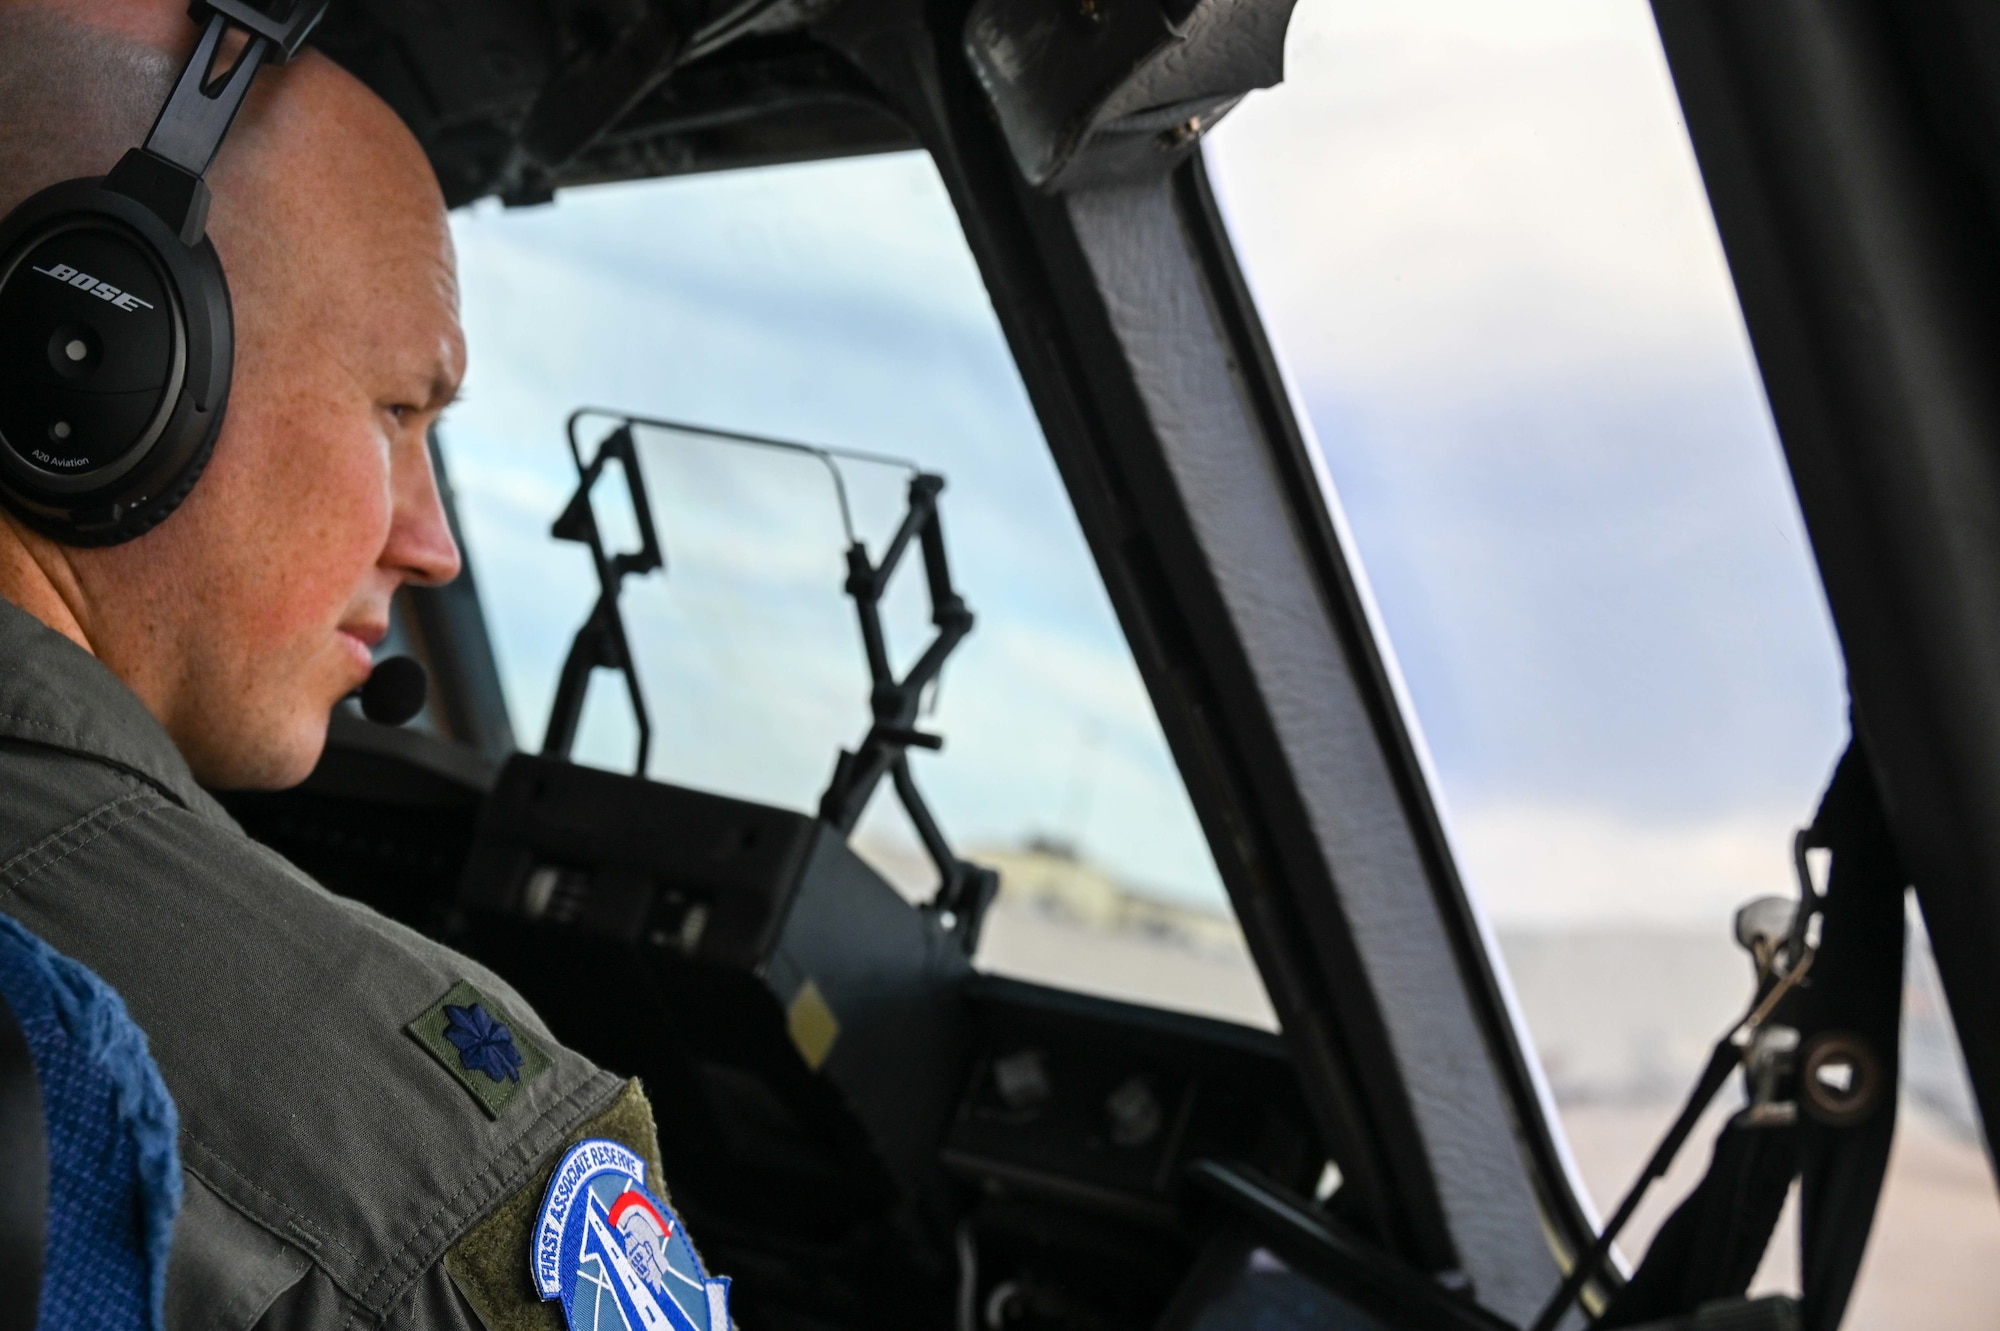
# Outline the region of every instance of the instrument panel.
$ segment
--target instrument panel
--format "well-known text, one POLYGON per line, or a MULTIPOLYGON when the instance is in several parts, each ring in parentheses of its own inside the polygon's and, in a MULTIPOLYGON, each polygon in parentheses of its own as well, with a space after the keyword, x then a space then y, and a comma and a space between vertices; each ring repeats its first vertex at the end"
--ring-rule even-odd
POLYGON ((515 984, 563 1040, 605 1066, 640 1077, 656 1109, 667 1179, 711 1266, 730 1274, 742 1325, 779 1331, 839 1326, 1144 1331, 1225 1325, 1201 1310, 1314 1280, 1290 1272, 1245 1208, 1196 1176, 1217 1168, 1301 1203, 1326 1165, 1282 1039, 1265 1032, 977 973, 950 921, 901 897, 819 817, 524 754, 496 767, 445 741, 338 716, 320 769, 297 791, 223 797, 246 828, 326 883, 470 954, 515 984))

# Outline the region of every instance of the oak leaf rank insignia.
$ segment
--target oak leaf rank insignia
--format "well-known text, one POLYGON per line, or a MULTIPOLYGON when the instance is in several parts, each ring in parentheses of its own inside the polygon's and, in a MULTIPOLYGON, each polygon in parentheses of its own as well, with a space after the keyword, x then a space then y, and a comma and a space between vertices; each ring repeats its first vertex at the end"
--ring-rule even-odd
POLYGON ((510 1020, 502 1007, 463 980, 405 1029, 476 1099, 489 1116, 498 1119, 525 1088, 552 1066, 552 1060, 510 1020))

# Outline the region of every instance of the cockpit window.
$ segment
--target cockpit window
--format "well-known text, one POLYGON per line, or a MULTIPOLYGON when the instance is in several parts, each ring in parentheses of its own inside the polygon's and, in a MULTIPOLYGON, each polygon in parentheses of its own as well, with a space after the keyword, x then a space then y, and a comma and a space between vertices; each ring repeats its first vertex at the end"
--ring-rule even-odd
MULTIPOLYGON (((908 506, 913 468, 944 478, 937 505, 953 585, 977 621, 923 697, 915 729, 943 740, 941 751, 912 747, 909 767, 956 852, 999 871, 1003 889, 982 930, 979 965, 1023 978, 1272 1027, 1275 1023, 1190 806, 940 180, 926 155, 904 154, 565 192, 553 207, 462 212, 455 223, 472 365, 462 399, 440 430, 516 733, 524 749, 542 746, 566 653, 599 594, 587 547, 549 537, 578 484, 564 422, 581 405, 608 409, 577 424, 586 458, 627 417, 648 417, 882 456, 838 461, 838 491, 823 458, 644 423, 631 432, 666 567, 627 579, 620 604, 651 726, 648 776, 803 811, 818 809, 841 749, 855 749, 871 727, 870 678, 847 581, 850 538, 880 560, 908 506)), ((885 781, 856 830, 854 846, 907 896, 928 899, 937 874, 885 781)), ((638 735, 621 683, 600 671, 576 729, 573 757, 604 768, 632 771, 638 735)), ((900 676, 935 635, 923 566, 911 556, 888 587, 882 608, 890 664, 900 676)), ((616 475, 593 503, 607 549, 634 549, 640 537, 616 475)))
MULTIPOLYGON (((1502 6, 1427 0, 1391 5, 1302 0, 1289 37, 1285 86, 1249 97, 1208 139, 1208 159, 1245 265, 1337 486, 1433 758, 1466 880, 1493 928, 1577 1165, 1601 1216, 1615 1208, 1750 994, 1752 965, 1730 936, 1733 910, 1757 895, 1795 897, 1790 836, 1809 820, 1848 733, 1841 659, 1649 8, 1640 0, 1539 0, 1502 6)), ((1897 1144, 1850 1325, 1989 1326, 2000 1312, 2000 1209, 1957 1049, 1919 931, 1912 947, 1897 1144)), ((1632 1257, 1703 1170, 1732 1086, 1620 1243, 1632 1257)), ((1797 1226, 1785 1221, 1757 1287, 1797 1288, 1797 1226)))

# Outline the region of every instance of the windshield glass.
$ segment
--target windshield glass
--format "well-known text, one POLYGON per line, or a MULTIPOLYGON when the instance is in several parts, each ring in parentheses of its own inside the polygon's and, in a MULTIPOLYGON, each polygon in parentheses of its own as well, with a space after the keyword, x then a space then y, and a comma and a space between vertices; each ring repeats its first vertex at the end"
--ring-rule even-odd
MULTIPOLYGON (((999 870, 1003 887, 976 958, 982 967, 1048 983, 1269 1026, 1275 1023, 1205 843, 941 182, 927 155, 904 154, 564 192, 554 206, 511 211, 485 204, 455 218, 472 363, 463 399, 440 431, 516 729, 524 748, 540 748, 563 660, 598 591, 586 548, 548 535, 578 484, 563 425, 579 404, 902 458, 944 479, 938 507, 953 583, 977 621, 925 698, 918 728, 943 739, 942 751, 912 750, 914 775, 958 853, 999 870)), ((847 581, 848 529, 825 465, 809 456, 642 425, 634 437, 666 568, 628 579, 621 602, 653 731, 648 776, 808 812, 817 809, 841 748, 855 749, 869 729, 871 681, 847 581)), ((928 898, 936 875, 885 783, 856 831, 855 847, 913 900, 928 898)), ((855 461, 841 466, 854 536, 879 560, 908 505, 908 467, 855 461)), ((572 756, 613 770, 632 770, 637 731, 617 677, 597 675, 572 756)), ((883 609, 891 665, 900 676, 935 634, 921 560, 913 552, 890 585, 883 609)), ((632 549, 637 534, 614 467, 594 505, 613 548, 632 549)), ((617 421, 599 416, 578 427, 586 460, 617 421)))
MULTIPOLYGON (((1733 910, 1756 895, 1794 896, 1790 836, 1811 817, 1848 732, 1841 660, 1658 38, 1644 0, 1407 1, 1302 0, 1290 30, 1284 86, 1249 98, 1209 138, 1209 161, 1252 283, 1337 486, 1430 751, 1467 882, 1492 925, 1583 1181, 1602 1215, 1616 1205, 1671 1120, 1718 1036, 1744 1011, 1751 964, 1730 940, 1733 910)), ((2000 1318, 2000 1211, 1954 1042, 1920 936, 1913 948, 1897 1148, 1849 1325, 1974 1328, 2000 1318)), ((1626 1232, 1632 1256, 1702 1171, 1732 1088, 1626 1232)), ((1796 1231, 1788 1219, 1759 1279, 1760 1288, 1796 1288, 1796 1231)))

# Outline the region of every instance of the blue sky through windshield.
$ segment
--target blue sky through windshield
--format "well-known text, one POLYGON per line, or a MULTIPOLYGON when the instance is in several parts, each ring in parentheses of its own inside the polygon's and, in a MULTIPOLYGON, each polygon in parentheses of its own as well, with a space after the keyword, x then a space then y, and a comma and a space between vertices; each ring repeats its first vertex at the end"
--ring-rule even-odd
MULTIPOLYGON (((945 194, 927 158, 911 154, 565 193, 555 207, 510 213, 483 207, 457 219, 473 372, 443 432, 523 742, 538 742, 563 652, 593 593, 580 548, 555 546, 542 535, 574 485, 560 426, 582 402, 910 457, 948 477, 942 508, 956 578, 980 623, 947 669, 931 723, 948 738, 944 753, 912 758, 945 826, 962 845, 1017 845, 1037 835, 1072 842, 1132 886, 1221 905, 1219 884, 945 194)), ((628 593, 628 610, 656 724, 654 775, 799 808, 812 808, 836 752, 866 729, 866 678, 843 584, 843 539, 824 475, 809 461, 725 450, 648 433, 640 438, 671 567, 628 593)), ((860 533, 878 554, 901 513, 901 475, 863 467, 850 474, 860 533)), ((628 762, 629 731, 608 680, 594 696, 578 756, 611 767, 628 762)), ((928 634, 914 562, 891 597, 889 626, 906 662, 928 634)), ((883 797, 873 810, 875 835, 900 835, 883 797)))
MULTIPOLYGON (((1838 657, 1649 15, 1638 0, 1373 7, 1307 0, 1294 21, 1286 87, 1251 97, 1212 136, 1209 157, 1249 271, 1335 478, 1419 715, 1474 886, 1502 922, 1635 915, 1709 920, 1750 894, 1784 890, 1785 831, 1806 816, 1844 734, 1838 657)), ((506 214, 488 204, 457 218, 473 374, 444 431, 523 740, 538 739, 559 659, 592 594, 581 553, 542 538, 572 483, 560 422, 580 402, 913 456, 949 476, 945 518, 960 581, 982 624, 948 672, 936 719, 948 750, 916 759, 950 829, 965 844, 1070 839, 1133 885, 1219 901, 1214 874, 936 173, 920 155, 898 156, 566 192, 555 206, 506 214)), ((658 446, 670 576, 631 598, 658 727, 656 774, 805 808, 864 724, 862 676, 823 478, 795 466, 658 446)), ((593 706, 581 755, 617 767, 630 749, 615 704, 593 706)), ((894 522, 900 482, 885 474, 856 482, 865 533, 880 538, 894 522)), ((921 603, 906 586, 895 604, 902 643, 919 641, 921 603)))

